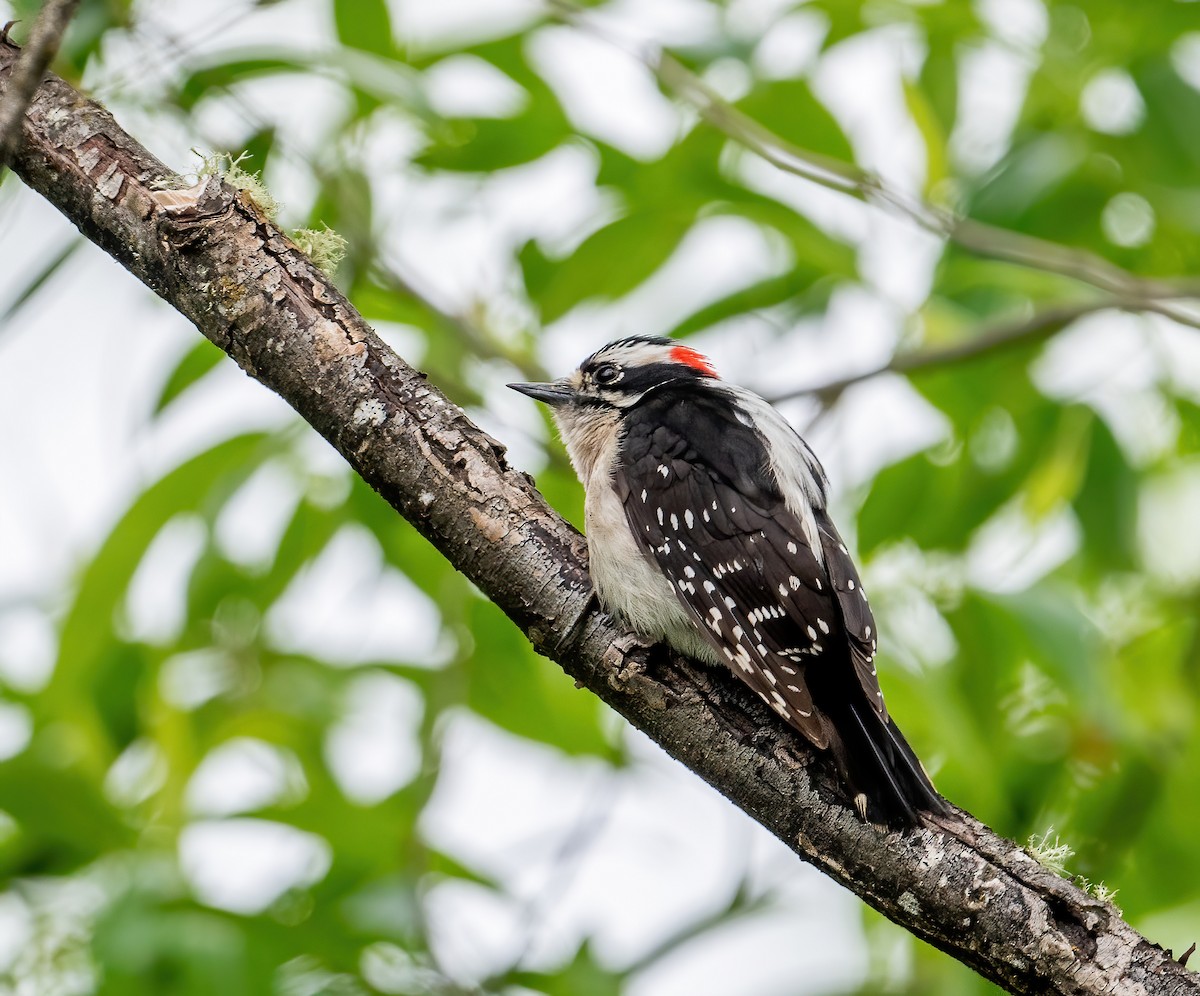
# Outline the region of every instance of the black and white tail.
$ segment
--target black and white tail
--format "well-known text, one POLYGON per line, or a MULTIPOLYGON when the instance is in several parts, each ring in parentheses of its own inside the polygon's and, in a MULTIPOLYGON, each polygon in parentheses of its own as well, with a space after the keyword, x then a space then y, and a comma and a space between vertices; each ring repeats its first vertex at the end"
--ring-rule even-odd
POLYGON ((845 703, 843 708, 825 706, 840 743, 834 741, 830 746, 854 797, 854 804, 863 818, 895 827, 922 826, 921 812, 943 815, 949 812, 947 803, 937 792, 904 736, 891 718, 883 719, 867 702, 853 700, 845 703))

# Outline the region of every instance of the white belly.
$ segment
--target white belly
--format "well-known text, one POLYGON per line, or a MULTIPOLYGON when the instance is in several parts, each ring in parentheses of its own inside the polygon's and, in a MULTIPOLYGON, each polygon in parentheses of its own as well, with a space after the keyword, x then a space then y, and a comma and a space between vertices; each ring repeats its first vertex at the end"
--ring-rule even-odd
POLYGON ((638 545, 628 525, 623 507, 612 488, 595 481, 598 486, 588 486, 585 504, 585 523, 588 542, 591 577, 604 610, 620 615, 635 633, 657 640, 664 640, 681 653, 709 663, 717 663, 716 656, 687 611, 674 594, 670 583, 638 545))

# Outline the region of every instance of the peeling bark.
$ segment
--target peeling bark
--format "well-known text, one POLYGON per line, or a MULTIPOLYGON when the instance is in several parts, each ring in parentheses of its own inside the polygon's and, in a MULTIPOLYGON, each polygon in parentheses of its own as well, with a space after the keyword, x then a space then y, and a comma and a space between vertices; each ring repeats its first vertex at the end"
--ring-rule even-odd
MULTIPOLYGON (((546 504, 528 477, 507 467, 503 447, 383 344, 343 296, 248 199, 212 177, 190 187, 123 132, 106 111, 54 77, 39 89, 26 118, 24 143, 13 170, 96 243, 195 324, 248 373, 281 396, 342 453, 353 468, 511 617, 536 647, 810 862, 904 927, 1015 994, 1200 994, 1198 978, 1124 922, 1117 911, 1039 865, 1022 850, 963 812, 916 833, 886 832, 859 822, 839 797, 835 772, 732 677, 632 641, 604 616, 591 611, 568 647, 557 645, 590 603, 584 540, 546 504)), ((0 101, 5 94, 17 49, 0 43, 0 101)))

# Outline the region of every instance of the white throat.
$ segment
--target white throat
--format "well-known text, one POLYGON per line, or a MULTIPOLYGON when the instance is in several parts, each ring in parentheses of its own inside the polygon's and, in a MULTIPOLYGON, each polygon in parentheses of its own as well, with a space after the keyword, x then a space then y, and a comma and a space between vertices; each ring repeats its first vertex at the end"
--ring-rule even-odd
POLYGON ((612 474, 612 460, 620 427, 620 416, 617 410, 609 408, 595 408, 583 410, 570 405, 553 409, 552 413, 576 473, 585 487, 589 487, 593 476, 599 469, 606 477, 612 474))

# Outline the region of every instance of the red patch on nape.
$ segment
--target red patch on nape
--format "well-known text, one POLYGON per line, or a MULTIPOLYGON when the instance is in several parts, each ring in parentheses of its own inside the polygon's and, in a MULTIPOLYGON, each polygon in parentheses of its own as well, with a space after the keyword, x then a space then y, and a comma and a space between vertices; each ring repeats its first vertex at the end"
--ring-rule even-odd
POLYGON ((671 360, 689 366, 707 377, 718 378, 718 373, 708 358, 696 350, 689 347, 680 345, 673 347, 670 351, 671 360))

